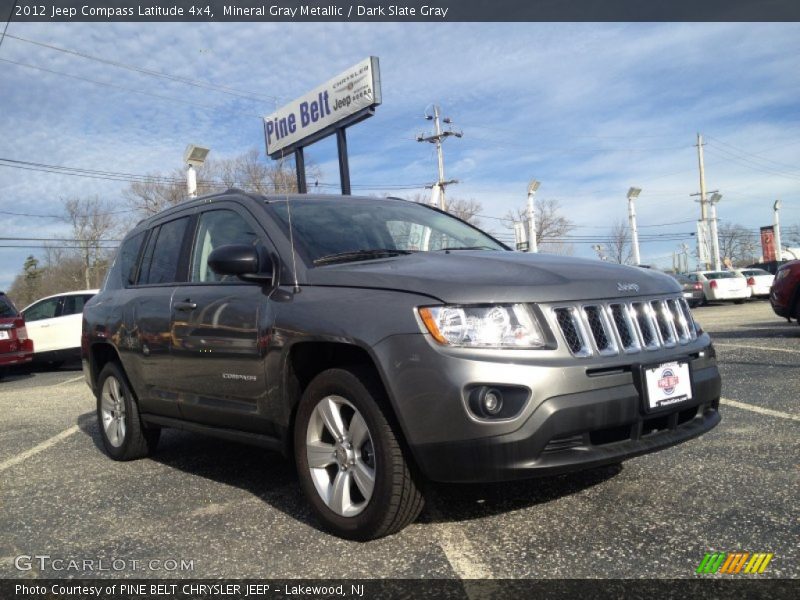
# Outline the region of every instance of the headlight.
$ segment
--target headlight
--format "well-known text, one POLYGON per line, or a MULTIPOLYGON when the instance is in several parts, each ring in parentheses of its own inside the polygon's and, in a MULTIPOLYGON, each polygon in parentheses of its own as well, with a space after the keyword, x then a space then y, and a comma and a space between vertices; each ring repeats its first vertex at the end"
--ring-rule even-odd
POLYGON ((450 346, 484 348, 540 348, 545 346, 544 335, 534 315, 529 307, 523 304, 476 306, 435 306, 418 308, 419 314, 427 330, 439 344, 450 346))

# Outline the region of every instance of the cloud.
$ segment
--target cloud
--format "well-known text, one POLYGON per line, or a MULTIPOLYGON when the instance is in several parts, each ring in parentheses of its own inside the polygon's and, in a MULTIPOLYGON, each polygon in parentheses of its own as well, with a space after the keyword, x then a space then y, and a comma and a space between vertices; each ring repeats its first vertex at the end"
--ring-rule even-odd
MULTIPOLYGON (((771 200, 782 197, 788 223, 800 221, 800 143, 794 143, 800 128, 800 26, 794 24, 557 24, 545 23, 452 24, 330 23, 272 24, 104 23, 11 23, 9 33, 114 61, 258 94, 255 100, 154 77, 7 38, 0 57, 108 84, 102 85, 0 62, 0 157, 136 174, 173 170, 188 142, 207 144, 215 156, 231 156, 264 143, 259 117, 369 55, 380 56, 384 101, 376 116, 348 131, 352 182, 377 191, 399 184, 421 185, 436 179, 436 164, 431 145, 416 143, 415 134, 431 129, 422 112, 436 101, 465 136, 445 143, 446 176, 462 181, 450 193, 479 200, 488 216, 499 216, 524 203, 527 183, 533 176, 542 181, 540 194, 557 199, 585 235, 625 216, 625 192, 631 184, 644 188, 638 207, 641 226, 692 219, 700 212, 690 195, 698 189, 695 132, 705 133, 708 188, 721 190, 720 218, 753 226, 771 222, 771 200)), ((123 183, 0 168, 0 210, 59 215, 63 197, 95 195, 122 204, 123 183)), ((64 235, 68 229, 56 220, 4 217, 5 224, 21 236, 64 235)), ((327 141, 308 150, 327 183, 338 183, 335 144, 327 141)), ((3 250, 0 288, 7 287, 29 250, 3 250)), ((642 244, 644 257, 669 254, 675 242, 642 244)), ((590 256, 589 245, 577 245, 579 254, 590 256)), ((655 230, 686 232, 685 225, 655 230)))

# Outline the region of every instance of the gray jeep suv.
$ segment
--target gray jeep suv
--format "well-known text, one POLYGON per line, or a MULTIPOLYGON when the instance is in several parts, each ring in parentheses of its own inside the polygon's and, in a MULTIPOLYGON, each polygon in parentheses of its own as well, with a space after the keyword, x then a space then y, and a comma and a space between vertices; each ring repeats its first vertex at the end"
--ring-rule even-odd
POLYGON ((561 473, 615 463, 697 437, 719 423, 720 378, 710 338, 696 324, 675 280, 658 273, 590 260, 513 252, 481 230, 436 209, 403 200, 312 195, 267 197, 234 191, 185 202, 141 222, 124 239, 102 291, 85 306, 82 348, 85 377, 96 395, 102 443, 114 460, 138 459, 154 451, 162 427, 174 427, 271 448, 294 458, 301 486, 322 526, 343 537, 365 540, 397 532, 416 518, 423 506, 420 478, 449 482, 497 481, 561 473))

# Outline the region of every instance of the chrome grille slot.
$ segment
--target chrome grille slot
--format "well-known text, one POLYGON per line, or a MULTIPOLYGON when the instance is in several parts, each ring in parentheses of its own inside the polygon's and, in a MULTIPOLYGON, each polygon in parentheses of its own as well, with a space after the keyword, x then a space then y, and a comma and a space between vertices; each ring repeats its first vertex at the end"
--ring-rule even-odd
POLYGON ((641 351, 641 347, 634 323, 628 306, 624 304, 611 304, 609 307, 614 326, 618 334, 622 346, 626 353, 632 353, 641 351))
POLYGON ((673 326, 671 313, 668 310, 665 301, 661 300, 653 300, 650 304, 657 326, 661 344, 665 347, 670 348, 675 346, 677 336, 673 326))
POLYGON ((685 299, 681 298, 679 302, 686 321, 689 332, 690 339, 694 341, 697 337, 697 333, 691 311, 687 302, 685 299))
POLYGON ((617 345, 609 322, 603 306, 595 305, 583 306, 583 313, 586 318, 588 325, 596 350, 602 355, 616 355, 618 351, 617 345))
POLYGON ((685 344, 689 342, 691 338, 688 324, 679 302, 677 299, 671 299, 666 301, 669 311, 672 316, 673 323, 678 336, 678 340, 681 344, 685 344))
POLYGON ((560 306, 552 309, 559 330, 570 352, 577 357, 602 356, 615 356, 621 353, 631 354, 647 350, 652 351, 664 348, 675 348, 678 344, 685 345, 698 337, 687 302, 683 298, 648 299, 587 304, 579 306, 560 306))
POLYGON ((652 309, 648 302, 635 302, 630 306, 634 315, 634 320, 644 348, 648 350, 654 350, 659 348, 659 341, 652 309))
POLYGON ((562 307, 554 310, 560 329, 570 351, 574 355, 580 357, 590 356, 592 352, 589 346, 586 333, 574 307, 562 307))

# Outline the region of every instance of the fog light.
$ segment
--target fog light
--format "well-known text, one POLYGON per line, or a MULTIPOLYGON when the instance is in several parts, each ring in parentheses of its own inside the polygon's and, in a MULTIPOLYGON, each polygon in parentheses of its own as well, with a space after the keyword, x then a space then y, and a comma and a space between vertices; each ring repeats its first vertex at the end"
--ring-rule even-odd
POLYGON ((503 405, 503 398, 501 392, 498 390, 493 388, 486 391, 482 399, 481 405, 486 414, 491 415, 496 415, 501 412, 503 405))

